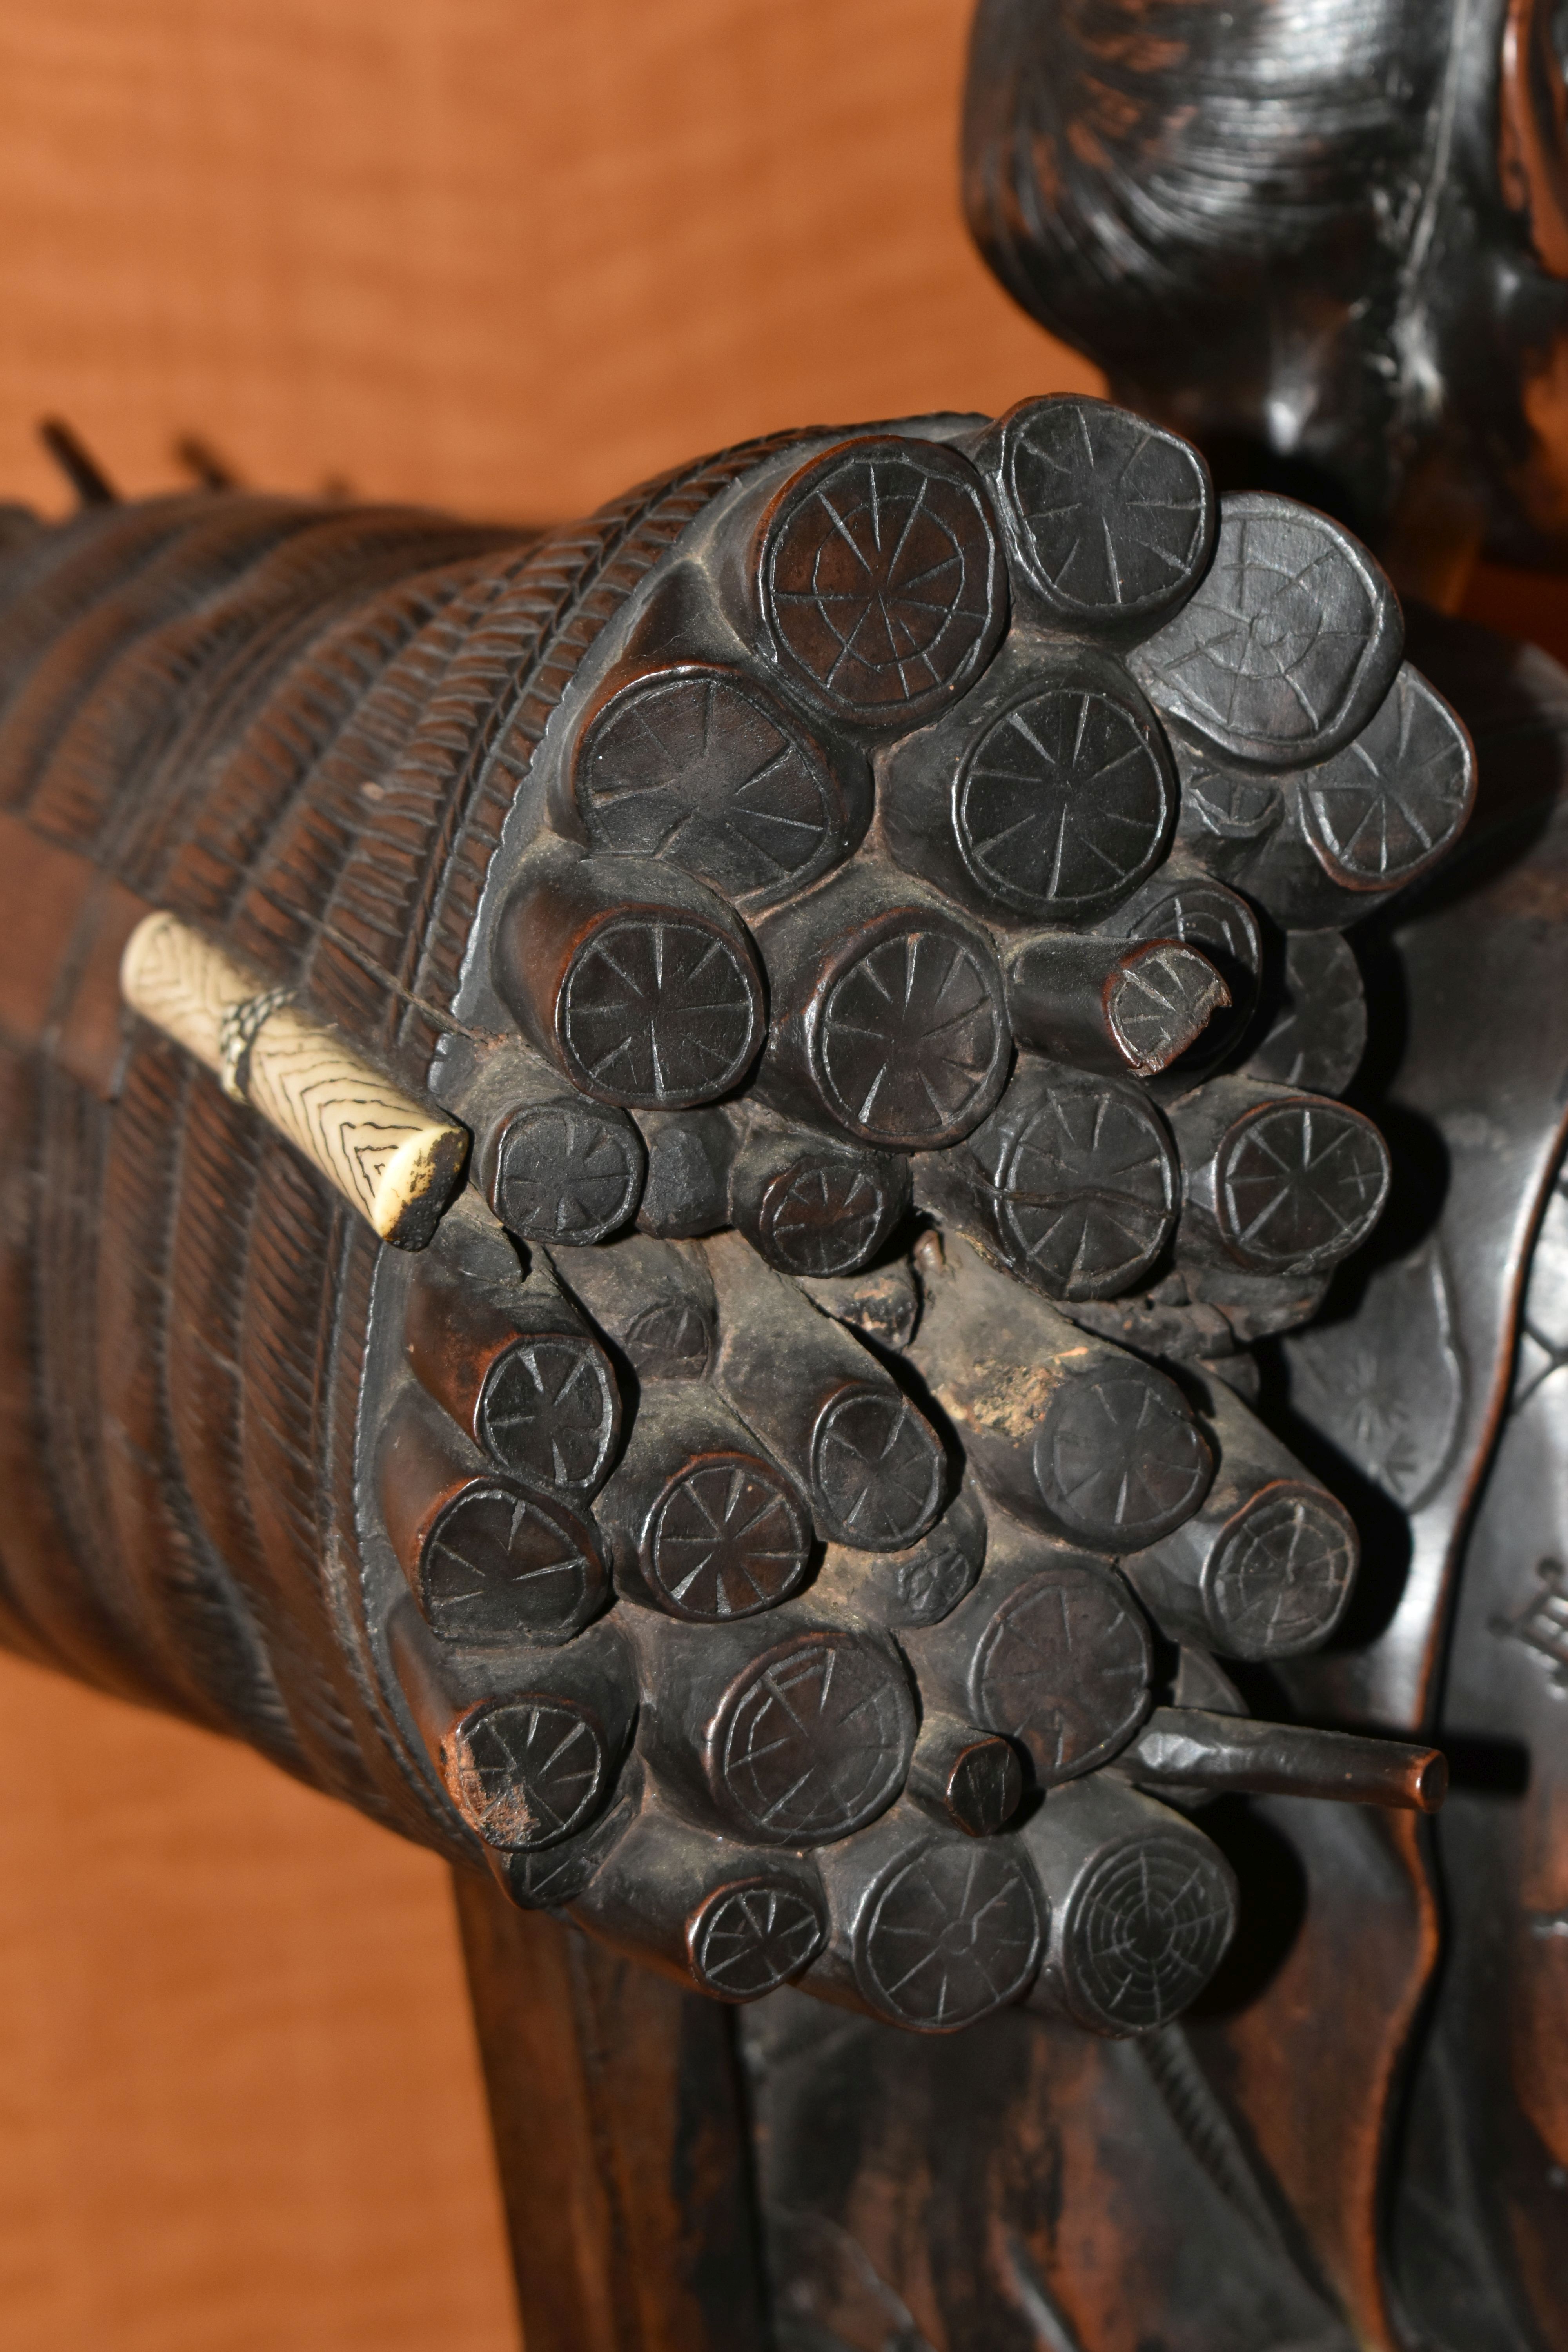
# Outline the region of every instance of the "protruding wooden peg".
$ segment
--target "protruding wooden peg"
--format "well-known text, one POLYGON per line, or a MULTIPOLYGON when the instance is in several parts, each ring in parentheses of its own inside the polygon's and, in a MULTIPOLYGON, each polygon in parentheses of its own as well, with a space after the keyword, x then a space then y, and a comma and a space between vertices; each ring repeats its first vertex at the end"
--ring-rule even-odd
POLYGON ((619 1444, 621 1403, 609 1360, 558 1284, 542 1252, 535 1252, 526 1281, 508 1237, 466 1202, 454 1211, 416 1274, 406 1308, 405 1339, 409 1360, 424 1389, 489 1458, 528 1486, 584 1502, 604 1483, 619 1444))
POLYGON ((238 472, 205 436, 193 432, 184 432, 176 436, 171 447, 174 459, 201 488, 215 492, 231 490, 240 487, 238 472))
POLYGON ((706 1388, 683 1384, 644 1391, 626 1454, 598 1500, 597 1517, 609 1537, 624 1590, 677 1617, 710 1623, 753 1615, 787 1599, 804 1581, 812 1561, 812 1523, 803 1496, 721 1400, 706 1388))
POLYGON ((1126 1582, 1106 1563, 1033 1538, 1002 1521, 993 1532, 993 1552, 984 1578, 958 1607, 931 1630, 902 1637, 930 1702, 1018 1744, 1028 1755, 1037 1784, 1047 1788, 1094 1770, 1127 1746, 1148 1710, 1154 1657, 1148 1625, 1126 1582))
POLYGON ((451 1801, 477 1837, 499 1852, 539 1852, 560 1844, 588 1826, 608 1801, 636 1714, 636 1685, 629 1653, 613 1625, 599 1626, 565 1650, 530 1654, 519 1648, 500 1658, 444 1651, 410 1605, 395 1610, 388 1631, 395 1669, 423 1740, 451 1801))
POLYGON ((929 2032, 952 2032, 1024 1997, 1038 1967, 1045 1912, 1035 1880, 1012 1837, 977 1840, 932 1821, 920 1807, 906 1800, 864 1836, 824 1853, 820 1862, 829 1903, 829 1947, 809 1974, 811 1988, 908 2029, 929 2032))
POLYGON ((1123 941, 1045 934, 1026 941, 1013 951, 1005 965, 1011 1024, 1019 1042, 1086 1069, 1145 1077, 1157 1076, 1194 1045, 1212 1017, 1230 1006, 1230 992, 1217 970, 1197 948, 1172 940, 1123 941))
POLYGON ((714 1377, 727 1401, 807 1492, 823 1538, 877 1551, 901 1550, 915 1542, 935 1520, 944 1496, 948 1472, 940 1439, 876 1358, 841 1326, 818 1314, 788 1279, 766 1266, 740 1234, 718 1234, 703 1245, 719 1292, 721 1344, 714 1377))
POLYGON ((1108 402, 1074 394, 1022 402, 1001 419, 982 446, 980 463, 999 480, 999 505, 1012 549, 1032 587, 1058 625, 1124 640, 1145 634, 1190 593, 1212 551, 1215 516, 1213 486, 1201 456, 1189 443, 1108 402))
POLYGON ((806 1857, 741 1843, 697 1827, 650 1792, 632 1826, 572 1911, 574 1918, 602 1939, 716 1999, 740 2003, 761 1998, 798 1977, 816 1957, 826 1937, 826 1904, 816 1866, 806 1857))
POLYGON ((900 1257, 850 1275, 799 1277, 802 1289, 815 1307, 882 1347, 900 1350, 908 1347, 919 1321, 920 1297, 908 1258, 900 1257))
POLYGON ((412 1386, 389 1416, 377 1455, 380 1500, 387 1534, 422 1612, 434 1632, 447 1640, 491 1646, 568 1641, 598 1612, 609 1595, 609 1573, 593 1522, 565 1504, 489 1467, 434 1402, 412 1386))
POLYGON ((984 936, 918 885, 894 888, 864 868, 850 868, 806 898, 760 920, 756 935, 768 973, 773 1016, 769 1049, 756 1080, 759 1095, 785 1113, 837 1129, 863 1142, 888 1150, 939 1149, 972 1130, 993 1107, 1005 1080, 1011 1047, 1002 974, 984 936))
POLYGON ((1210 1451, 1180 1390, 1151 1365, 1078 1329, 1044 1301, 993 1266, 965 1242, 952 1235, 941 1270, 927 1280, 925 1315, 910 1358, 953 1424, 977 1483, 1018 1517, 1049 1534, 1110 1552, 1136 1549, 1177 1528, 1197 1509, 1213 1474, 1210 1451))
POLYGON ((459 1183, 470 1144, 468 1131, 390 1086, 331 1032, 308 1015, 287 991, 272 990, 173 916, 160 913, 145 917, 126 944, 121 969, 121 992, 132 1010, 152 1022, 218 1076, 227 1093, 256 1109, 341 1193, 383 1240, 410 1250, 426 1247, 459 1183))
POLYGON ((928 1535, 904 1551, 876 1554, 840 1545, 828 1545, 812 1590, 824 1604, 889 1628, 910 1631, 939 1623, 973 1588, 985 1559, 987 1533, 985 1515, 970 1489, 956 1494, 928 1535))
POLYGON ((634 1234, 598 1247, 554 1250, 551 1259, 558 1276, 603 1331, 624 1353, 641 1381, 700 1381, 707 1376, 717 1342, 717 1313, 711 1280, 699 1254, 648 1236, 634 1234))
POLYGON ((1140 1787, 1154 1790, 1303 1796, 1429 1813, 1438 1811, 1447 1791, 1447 1769, 1441 1752, 1428 1747, 1297 1726, 1280 1725, 1180 1706, 1157 1709, 1119 1761, 1117 1769, 1140 1787))
POLYGON ((668 859, 684 866, 730 901, 753 908, 807 887, 845 856, 865 829, 870 809, 870 780, 863 754, 837 746, 832 757, 798 717, 755 676, 720 663, 636 664, 615 672, 589 708, 563 784, 551 797, 556 829, 603 854, 668 859))
MULTIPOLYGON (((1200 951, 1219 974, 1231 999, 1227 1008, 1214 1013, 1201 1034, 1162 1077, 1154 1091, 1161 1095, 1193 1083, 1237 1047, 1253 1024, 1265 962, 1265 940, 1258 914, 1245 898, 1189 862, 1173 857, 1100 923, 1100 933, 1121 940, 1175 940, 1200 951)), ((1184 755, 1177 744, 1178 765, 1184 755)))
POLYGON ((37 428, 39 440, 66 478, 82 509, 118 504, 119 493, 75 429, 63 419, 49 417, 40 420, 37 428))
POLYGON ((741 1082, 762 1044, 765 1024, 761 978, 747 936, 723 900, 678 866, 662 861, 616 857, 575 860, 563 855, 540 860, 521 881, 503 916, 498 938, 496 977, 500 992, 525 1034, 582 1091, 600 1101, 633 1108, 679 1109, 713 1101, 741 1082))
POLYGON ((839 1139, 753 1122, 733 1161, 730 1188, 731 1221, 769 1264, 796 1277, 842 1276, 863 1266, 881 1249, 910 1208, 910 1186, 908 1160, 892 1152, 858 1148, 839 1139))
POLYGON ((950 1825, 974 1838, 994 1834, 1008 1824, 1024 1798, 1026 1780, 1016 1752, 1007 1739, 950 1716, 928 1713, 924 1717, 910 1768, 909 1792, 950 1825))
POLYGON ((1170 840, 1177 803, 1176 774, 1156 714, 1120 662, 1088 646, 1043 645, 1036 639, 1006 648, 982 689, 937 728, 894 748, 879 790, 879 814, 889 848, 903 869, 930 880, 990 922, 1050 924, 1093 921, 1138 887, 1160 863, 1170 840))
POLYGON ((1292 501, 1261 491, 1224 499, 1214 559, 1187 604, 1130 656, 1131 669, 1155 703, 1227 761, 1267 770, 1300 768, 1327 760, 1364 729, 1393 685, 1403 650, 1403 620, 1391 583, 1360 542, 1330 517, 1292 501))
POLYGON ((1135 1285, 1154 1263, 1174 1227, 1179 1196, 1176 1151, 1162 1117, 1131 1079, 1100 1076, 1026 1055, 996 1110, 957 1150, 921 1155, 913 1167, 917 1203, 973 1235, 1021 1281, 1050 1297, 1077 1300, 1115 1297, 1135 1285))
POLYGON ((810 460, 788 479, 763 517, 752 556, 758 604, 772 647, 792 688, 838 718, 900 733, 918 724, 974 683, 995 647, 1006 617, 1006 583, 994 517, 979 478, 963 457, 936 444, 881 435, 847 439, 810 460))
POLYGON ((1343 1505, 1313 1480, 1225 1383, 1209 1382, 1209 1428, 1217 1444, 1220 1464, 1203 1506, 1190 1520, 1151 1548, 1123 1559, 1124 1570, 1159 1625, 1171 1636, 1246 1660, 1290 1656, 1320 1645, 1332 1631, 1348 1601, 1360 1552, 1355 1528, 1343 1505))
POLYGON ((729 1176, 735 1146, 734 1131, 723 1112, 715 1109, 670 1114, 644 1111, 638 1123, 647 1150, 647 1170, 637 1222, 640 1231, 670 1241, 700 1236, 719 1230, 729 1222, 729 1176))
POLYGON ((1185 1195, 1176 1243, 1177 1257, 1265 1276, 1294 1276, 1327 1271, 1360 1245, 1373 1231, 1386 1200, 1392 1174, 1387 1149, 1373 1122, 1338 1102, 1232 1076, 1214 1080, 1172 1107, 1169 1115, 1184 1171, 1185 1195))
POLYGON ((1359 965, 1351 943, 1337 932, 1290 933, 1286 939, 1279 1001, 1271 1024, 1245 1063, 1241 1074, 1266 1084, 1300 1088, 1323 1096, 1340 1096, 1350 1085, 1363 1056, 1367 1035, 1367 1010, 1359 965))
POLYGON ((594 1244, 629 1224, 641 1200, 647 1161, 641 1136, 626 1112, 589 1100, 564 1084, 558 1070, 518 1045, 500 1051, 460 1106, 475 1135, 474 1178, 501 1223, 521 1238, 576 1245, 594 1244))
POLYGON ((1237 1889, 1231 1867, 1210 1839, 1179 1814, 1101 1773, 1053 1792, 1024 1826, 1020 1839, 1049 1904, 1050 1930, 1039 1979, 1028 2006, 1064 2014, 1091 2032, 1120 2037, 1152 2031, 1179 2016, 1209 1980, 1232 1938, 1237 1916, 1237 1889))

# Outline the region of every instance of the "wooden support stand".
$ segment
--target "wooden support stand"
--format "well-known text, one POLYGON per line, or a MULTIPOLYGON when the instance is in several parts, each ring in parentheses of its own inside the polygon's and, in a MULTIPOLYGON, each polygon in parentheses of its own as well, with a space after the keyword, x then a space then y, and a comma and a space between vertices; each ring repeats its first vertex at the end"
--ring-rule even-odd
POLYGON ((730 2011, 624 1958, 544 1915, 518 1910, 486 1876, 456 1869, 454 1887, 511 2244, 526 2352, 764 2352, 763 2299, 751 2189, 749 2147, 730 2011))

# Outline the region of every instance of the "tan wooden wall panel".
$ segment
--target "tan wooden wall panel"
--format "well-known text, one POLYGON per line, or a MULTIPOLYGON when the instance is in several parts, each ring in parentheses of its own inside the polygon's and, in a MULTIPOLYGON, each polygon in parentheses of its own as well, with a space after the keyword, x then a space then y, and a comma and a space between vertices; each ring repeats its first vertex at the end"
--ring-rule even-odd
MULTIPOLYGON (((167 486, 173 437, 197 428, 258 483, 309 488, 337 476, 359 490, 514 515, 572 513, 692 451, 786 423, 1007 403, 1026 392, 1091 382, 1083 365, 1038 337, 992 285, 965 244, 956 198, 955 118, 969 0, 0 0, 0 494, 65 503, 32 436, 40 413, 71 417, 128 490, 167 486)), ((0 2335, 5 2352, 400 2352, 448 2344, 489 2352, 514 2342, 498 2210, 444 1874, 437 1864, 219 1745, 0 1660, 0 2335)))
POLYGON ((141 490, 165 479, 171 435, 198 426, 258 480, 303 487, 342 474, 358 488, 516 513, 574 512, 693 450, 792 422, 860 418, 949 404, 993 406, 1089 373, 1028 327, 972 256, 958 215, 955 121, 970 0, 5 0, 0 30, 0 484, 54 495, 29 440, 43 404, 69 413, 125 484, 141 490))
POLYGON ((275 1772, 248 1753, 3 1658, 0 1677, 0 2341, 7 2352, 395 2352, 461 2343, 465 2352, 509 2352, 516 2341, 507 2264, 447 1874, 440 1864, 275 1772))

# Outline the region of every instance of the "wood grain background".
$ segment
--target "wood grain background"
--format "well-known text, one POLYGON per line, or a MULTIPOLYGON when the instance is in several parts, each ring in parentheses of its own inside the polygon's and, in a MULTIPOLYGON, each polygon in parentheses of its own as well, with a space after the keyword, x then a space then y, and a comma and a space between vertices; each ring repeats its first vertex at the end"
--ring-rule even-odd
MULTIPOLYGON (((970 253, 956 210, 955 118, 969 0, 0 0, 0 494, 66 503, 33 438, 40 413, 70 417, 126 490, 168 487, 174 438, 196 429, 254 483, 309 489, 328 481, 505 516, 567 515, 696 450, 790 422, 857 420, 946 405, 998 408, 1026 393, 1094 381, 1014 311, 970 253)), ((506 2351, 517 2339, 445 1873, 434 1861, 216 1742, 0 1659, 0 2332, 5 2352, 506 2351)))
POLYGON ((763 429, 953 405, 994 408, 1031 390, 1092 381, 1083 363, 1044 341, 989 279, 967 247, 956 204, 956 110, 970 0, 6 0, 0 15, 0 481, 16 494, 56 496, 30 439, 40 405, 67 410, 131 489, 166 483, 172 436, 199 427, 255 480, 293 488, 346 477, 357 490, 527 515, 575 513, 668 462, 763 429))

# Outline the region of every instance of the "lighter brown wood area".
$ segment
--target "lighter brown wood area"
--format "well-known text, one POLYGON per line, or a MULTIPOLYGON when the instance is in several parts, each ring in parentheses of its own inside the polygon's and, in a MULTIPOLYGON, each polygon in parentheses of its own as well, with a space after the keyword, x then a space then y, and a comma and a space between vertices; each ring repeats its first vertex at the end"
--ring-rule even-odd
POLYGON ((256 484, 310 489, 335 477, 366 496, 411 497, 510 517, 576 513, 664 465, 761 430, 954 406, 1000 407, 1026 394, 1095 381, 1082 362, 1045 341, 992 283, 970 250, 958 212, 955 126, 970 0, 5 0, 0 31, 0 488, 61 504, 58 481, 33 446, 32 420, 47 408, 69 416, 124 487, 145 492, 171 479, 170 442, 184 430, 204 433, 256 484))
POLYGON ((103 1698, 0 1655, 0 2341, 8 2352, 516 2352, 510 2283, 446 1867, 290 1780, 243 1749, 103 1698))
MULTIPOLYGON (((968 249, 956 202, 956 110, 970 0, 15 0, 0 4, 0 495, 68 503, 32 433, 42 413, 70 418, 128 491, 171 486, 174 436, 198 431, 254 484, 428 500, 507 517, 568 515, 695 451, 783 425, 982 405, 1095 380, 1013 310, 968 249)), ((8 2352, 498 2351, 511 2344, 507 2268, 443 1870, 430 1859, 302 1791, 250 1757, 0 1660, 0 2337, 8 2352)))

